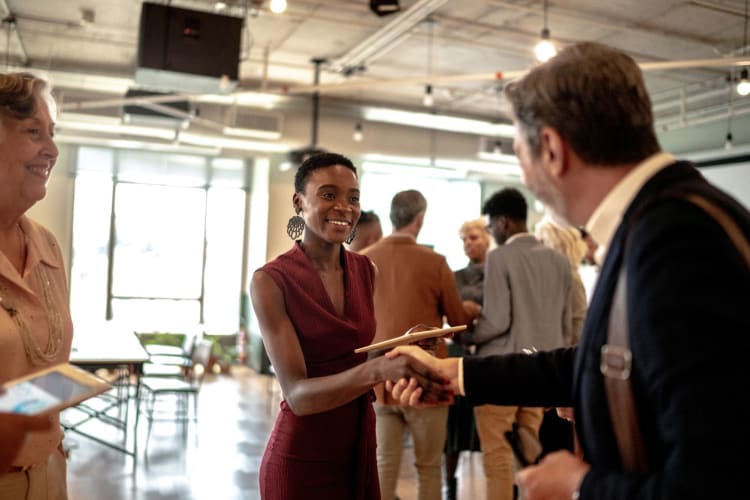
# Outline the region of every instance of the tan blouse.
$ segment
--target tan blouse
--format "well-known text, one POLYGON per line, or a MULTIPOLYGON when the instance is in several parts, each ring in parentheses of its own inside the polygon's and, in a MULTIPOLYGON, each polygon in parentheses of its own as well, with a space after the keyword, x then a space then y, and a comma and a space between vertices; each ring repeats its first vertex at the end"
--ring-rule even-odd
MULTIPOLYGON (((24 216, 19 223, 24 234, 27 251, 25 266, 22 277, 4 254, 0 251, 0 298, 4 301, 0 310, 0 384, 50 365, 67 361, 70 354, 73 330, 68 304, 68 292, 66 276, 59 244, 51 232, 24 216), (58 351, 50 361, 42 366, 32 364, 25 350, 21 329, 6 308, 12 306, 39 347, 47 346, 50 335, 50 318, 60 318, 52 322, 62 334, 62 342, 58 351), (48 285, 42 283, 42 276, 50 280, 48 285), (38 270, 38 266, 44 266, 43 273, 38 270), (56 309, 52 314, 47 309, 56 309)), ((35 465, 44 462, 50 454, 62 441, 62 431, 59 425, 54 425, 51 431, 31 433, 13 464, 19 466, 35 465)), ((55 423, 59 423, 59 415, 54 415, 55 423)))

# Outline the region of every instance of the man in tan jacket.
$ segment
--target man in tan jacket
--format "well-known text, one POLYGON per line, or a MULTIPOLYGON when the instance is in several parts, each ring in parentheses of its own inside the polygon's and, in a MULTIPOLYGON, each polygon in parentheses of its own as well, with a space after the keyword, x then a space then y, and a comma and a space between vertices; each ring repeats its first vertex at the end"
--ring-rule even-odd
MULTIPOLYGON (((461 325, 470 322, 473 317, 465 311, 457 290, 453 273, 447 264, 445 257, 416 242, 421 229, 427 205, 425 198, 418 190, 408 190, 397 193, 392 200, 390 216, 394 232, 361 252, 371 258, 377 269, 375 289, 375 313, 377 324, 375 342, 400 336, 413 326, 423 324, 432 327, 442 327, 445 319, 449 325, 461 325)), ((382 500, 394 500, 403 450, 404 429, 408 428, 413 439, 415 460, 418 476, 418 500, 441 500, 441 460, 446 433, 447 406, 419 409, 398 406, 385 397, 382 385, 376 388, 377 401, 375 405, 376 416, 377 456, 382 500)), ((435 349, 438 357, 446 357, 447 350, 442 338, 435 349)), ((467 309, 479 306, 467 304, 467 309)))

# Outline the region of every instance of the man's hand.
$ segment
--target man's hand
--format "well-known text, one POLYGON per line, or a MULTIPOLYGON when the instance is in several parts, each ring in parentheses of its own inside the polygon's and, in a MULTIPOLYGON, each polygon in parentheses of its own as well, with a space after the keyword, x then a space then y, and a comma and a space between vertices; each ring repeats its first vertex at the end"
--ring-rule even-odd
MULTIPOLYGON (((388 352, 381 360, 381 378, 386 384, 386 390, 390 391, 394 382, 401 380, 412 380, 414 384, 412 390, 419 388, 417 400, 426 405, 444 404, 452 401, 453 393, 446 380, 418 358, 407 356, 395 356, 388 352)), ((409 348, 420 352, 425 359, 436 359, 419 347, 410 346, 409 348)))
POLYGON ((574 409, 571 407, 557 407, 556 410, 557 415, 561 418, 569 421, 570 422, 574 422, 574 409))
POLYGON ((8 470, 13 460, 20 450, 28 432, 41 431, 49 430, 52 425, 50 418, 46 415, 34 416, 6 413, 0 413, 0 475, 8 470))
POLYGON ((548 455, 537 465, 525 468, 517 473, 517 480, 524 489, 527 500, 570 500, 574 492, 579 490, 584 477, 590 468, 589 464, 567 451, 558 451, 548 455))
MULTIPOLYGON (((406 358, 418 363, 428 371, 434 379, 442 381, 450 391, 451 395, 458 392, 458 358, 437 359, 421 349, 413 346, 399 346, 385 355, 390 359, 406 358)), ((429 387, 425 387, 418 378, 411 377, 403 377, 386 382, 386 390, 391 392, 393 397, 403 405, 420 407, 427 406, 435 402, 432 398, 426 397, 429 387)))
POLYGON ((462 301, 462 305, 466 315, 470 317, 472 320, 477 318, 481 316, 482 307, 479 303, 469 300, 462 301))

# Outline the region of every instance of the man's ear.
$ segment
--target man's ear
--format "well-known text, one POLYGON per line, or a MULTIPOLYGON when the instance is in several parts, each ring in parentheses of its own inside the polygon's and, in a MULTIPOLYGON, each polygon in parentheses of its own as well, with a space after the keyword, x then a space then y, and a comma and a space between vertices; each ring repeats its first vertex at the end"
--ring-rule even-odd
POLYGON ((567 156, 566 143, 562 137, 554 128, 548 127, 543 127, 540 131, 541 157, 543 163, 546 167, 549 174, 555 178, 560 178, 567 172, 567 156))

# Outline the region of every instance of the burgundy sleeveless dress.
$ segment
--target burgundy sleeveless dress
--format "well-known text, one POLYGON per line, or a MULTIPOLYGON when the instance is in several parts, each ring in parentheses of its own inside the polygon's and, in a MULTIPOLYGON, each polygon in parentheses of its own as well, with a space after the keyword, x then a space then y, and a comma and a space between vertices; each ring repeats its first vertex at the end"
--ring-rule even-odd
MULTIPOLYGON (((263 500, 324 499, 347 499, 380 500, 375 450, 375 425, 371 392, 340 407, 314 415, 295 416, 284 400, 267 444, 259 472, 260 495, 263 500)), ((344 271, 345 313, 343 319, 338 316, 319 276, 297 242, 292 249, 259 269, 271 277, 283 293, 287 312, 296 330, 305 359, 308 377, 316 377, 334 374, 363 363, 367 354, 353 354, 355 348, 369 344, 374 337, 375 325, 373 302, 373 268, 368 258, 341 248, 341 258, 344 271)))

